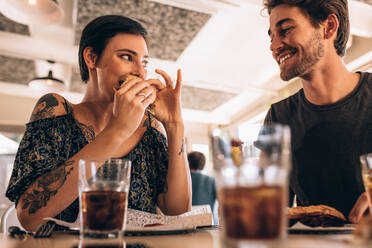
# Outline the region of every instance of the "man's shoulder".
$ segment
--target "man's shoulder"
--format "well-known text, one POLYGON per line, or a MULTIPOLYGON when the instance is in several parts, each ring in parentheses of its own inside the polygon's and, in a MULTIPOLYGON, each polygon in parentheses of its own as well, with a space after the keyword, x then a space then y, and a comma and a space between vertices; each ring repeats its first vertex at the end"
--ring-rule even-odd
POLYGON ((287 124, 289 119, 291 119, 291 116, 296 112, 297 112, 303 100, 303 91, 301 88, 299 91, 292 95, 271 105, 269 110, 265 118, 265 122, 266 124, 273 123, 282 123, 287 124))
POLYGON ((362 80, 370 86, 368 87, 372 87, 372 73, 368 72, 360 72, 362 80))
POLYGON ((271 105, 270 110, 276 113, 280 113, 283 114, 295 111, 303 101, 303 91, 301 88, 299 91, 294 94, 271 105))

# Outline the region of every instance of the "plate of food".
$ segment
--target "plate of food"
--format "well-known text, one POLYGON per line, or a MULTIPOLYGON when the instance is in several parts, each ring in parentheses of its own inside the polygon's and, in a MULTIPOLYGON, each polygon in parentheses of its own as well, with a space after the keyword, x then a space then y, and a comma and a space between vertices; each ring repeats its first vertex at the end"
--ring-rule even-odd
POLYGON ((289 225, 288 232, 291 234, 351 234, 354 230, 354 224, 348 224, 346 219, 343 214, 334 208, 329 206, 323 205, 314 205, 312 206, 307 206, 305 207, 301 206, 290 208, 288 210, 288 219, 289 225))

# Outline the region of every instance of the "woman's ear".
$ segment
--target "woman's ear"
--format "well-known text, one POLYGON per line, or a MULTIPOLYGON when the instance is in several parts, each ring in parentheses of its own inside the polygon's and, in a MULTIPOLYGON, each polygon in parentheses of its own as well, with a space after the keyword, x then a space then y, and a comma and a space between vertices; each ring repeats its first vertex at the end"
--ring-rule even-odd
POLYGON ((339 26, 339 22, 337 16, 334 14, 330 14, 324 22, 324 36, 326 39, 330 39, 332 38, 336 39, 339 26))
POLYGON ((94 69, 96 65, 97 60, 97 56, 94 52, 92 47, 86 47, 83 52, 83 54, 84 60, 86 64, 89 69, 94 69))

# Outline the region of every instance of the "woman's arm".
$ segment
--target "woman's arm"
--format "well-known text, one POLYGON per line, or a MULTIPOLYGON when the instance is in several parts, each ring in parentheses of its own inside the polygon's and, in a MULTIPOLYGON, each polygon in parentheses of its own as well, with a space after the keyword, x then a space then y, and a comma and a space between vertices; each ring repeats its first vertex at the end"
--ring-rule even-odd
POLYGON ((160 207, 165 214, 172 215, 176 215, 191 211, 191 181, 189 168, 185 152, 184 123, 171 123, 166 126, 165 127, 167 135, 168 145, 168 158, 169 156, 167 179, 167 189, 166 193, 160 195, 158 201, 160 207))
POLYGON ((109 158, 113 151, 115 151, 121 142, 121 138, 117 133, 110 129, 105 129, 90 143, 88 144, 79 152, 57 168, 37 178, 22 195, 19 199, 17 207, 17 212, 19 221, 26 230, 35 231, 38 226, 46 222, 43 218, 47 217, 54 217, 69 206, 78 196, 78 163, 79 159, 85 159, 90 158, 104 161, 109 158))
POLYGON ((157 70, 156 72, 162 75, 166 83, 166 87, 160 90, 157 94, 157 99, 155 102, 153 107, 157 118, 161 121, 165 128, 168 142, 168 170, 166 179, 167 183, 167 186, 164 193, 160 194, 158 198, 158 204, 163 213, 170 215, 177 215, 191 210, 192 197, 191 188, 191 181, 188 163, 185 153, 185 149, 184 126, 181 115, 181 105, 180 101, 181 87, 181 71, 178 69, 177 81, 176 86, 173 88, 172 82, 169 76, 163 71, 157 70))

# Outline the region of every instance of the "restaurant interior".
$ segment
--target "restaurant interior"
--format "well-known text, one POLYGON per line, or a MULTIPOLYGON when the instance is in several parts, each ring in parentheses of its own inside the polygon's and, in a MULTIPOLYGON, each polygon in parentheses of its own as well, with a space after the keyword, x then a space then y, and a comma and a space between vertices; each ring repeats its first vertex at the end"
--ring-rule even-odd
MULTIPOLYGON (((301 82, 297 79, 286 81, 280 80, 278 64, 273 60, 270 48, 270 38, 267 33, 269 18, 262 5, 262 0, 77 0, 16 0, 14 4, 6 3, 11 1, 2 0, 0 6, 0 214, 12 203, 4 195, 12 168, 12 164, 27 123, 38 99, 46 93, 57 92, 73 103, 81 102, 86 85, 80 79, 78 60, 78 48, 81 31, 88 22, 98 16, 108 14, 118 14, 130 17, 142 23, 148 31, 150 59, 148 70, 148 78, 160 78, 155 72, 156 67, 165 71, 175 80, 178 68, 182 69, 183 76, 182 99, 182 117, 185 123, 186 152, 198 151, 204 154, 207 160, 203 173, 213 176, 213 168, 210 136, 215 128, 242 130, 242 136, 246 126, 257 123, 262 123, 270 105, 295 93, 301 88, 301 82), (18 13, 11 8, 18 8, 18 13)), ((372 73, 372 0, 349 0, 351 30, 344 62, 349 71, 367 71, 372 73)), ((199 240, 199 247, 219 247, 215 236, 202 233, 185 240, 183 247, 189 247, 199 240)), ((172 236, 165 244, 153 237, 155 243, 165 247, 176 247, 177 238, 172 236)), ((311 248, 318 242, 320 247, 333 247, 331 243, 324 241, 314 241, 311 248)), ((310 236, 301 241, 306 248, 310 243, 310 236)), ((343 241, 339 241, 334 247, 349 247, 343 241)), ((63 248, 63 242, 57 245, 63 248)), ((7 247, 13 247, 10 242, 7 247)))

